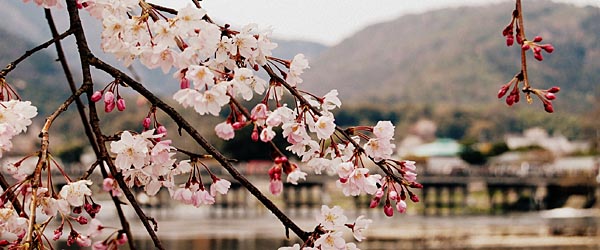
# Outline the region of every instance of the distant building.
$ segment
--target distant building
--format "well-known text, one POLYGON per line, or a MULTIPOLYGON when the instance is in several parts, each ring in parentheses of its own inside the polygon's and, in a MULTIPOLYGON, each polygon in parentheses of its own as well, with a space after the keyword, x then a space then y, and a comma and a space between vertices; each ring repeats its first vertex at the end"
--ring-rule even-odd
POLYGON ((524 131, 523 135, 505 135, 505 142, 510 150, 514 150, 520 148, 535 146, 538 146, 547 150, 557 155, 566 155, 578 152, 588 151, 590 147, 590 142, 570 142, 564 135, 557 134, 550 136, 545 129, 535 127, 524 131))

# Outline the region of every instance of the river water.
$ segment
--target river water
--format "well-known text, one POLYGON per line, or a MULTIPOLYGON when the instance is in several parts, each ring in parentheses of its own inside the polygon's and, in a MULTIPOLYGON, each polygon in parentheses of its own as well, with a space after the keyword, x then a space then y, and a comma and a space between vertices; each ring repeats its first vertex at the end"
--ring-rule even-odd
MULTIPOLYGON (((367 239, 357 245, 362 249, 380 250, 389 249, 420 249, 424 250, 445 249, 494 249, 515 250, 520 249, 555 250, 600 250, 600 211, 596 209, 579 210, 567 209, 560 209, 551 211, 498 215, 427 216, 415 215, 397 215, 389 219, 377 211, 367 215, 375 221, 365 233, 367 239)), ((253 250, 276 249, 282 246, 289 246, 300 241, 296 238, 285 240, 285 229, 275 217, 268 213, 247 214, 240 210, 238 214, 218 215, 207 212, 199 215, 197 211, 175 209, 158 214, 152 214, 159 222, 159 234, 166 249, 185 250, 253 250)), ((133 223, 133 230, 136 240, 140 245, 139 249, 154 249, 152 242, 148 239, 140 225, 133 223)), ((314 228, 316 224, 313 215, 317 211, 305 211, 295 216, 295 220, 304 229, 314 228)), ((355 242, 350 231, 344 233, 347 242, 355 242)), ((62 245, 57 249, 69 249, 62 245)))

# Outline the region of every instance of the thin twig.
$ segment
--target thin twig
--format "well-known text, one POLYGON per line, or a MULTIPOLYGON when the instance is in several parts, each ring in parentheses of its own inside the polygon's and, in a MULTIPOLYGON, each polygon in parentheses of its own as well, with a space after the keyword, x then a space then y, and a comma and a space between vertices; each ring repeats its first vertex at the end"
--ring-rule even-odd
POLYGON ((310 233, 303 230, 297 225, 254 185, 240 173, 237 170, 223 155, 193 128, 193 126, 174 109, 145 88, 138 82, 128 76, 119 70, 109 65, 97 58, 90 58, 90 64, 114 77, 122 80, 152 103, 155 106, 162 110, 174 121, 178 123, 179 127, 185 130, 193 139, 219 162, 230 174, 230 175, 240 183, 280 220, 285 227, 290 229, 299 237, 304 240, 308 239, 310 233))
POLYGON ((70 29, 54 38, 31 49, 26 51, 24 54, 12 62, 7 65, 4 69, 0 70, 0 78, 5 76, 13 70, 15 69, 18 64, 30 56, 39 51, 45 48, 46 48, 57 41, 59 41, 72 34, 74 30, 70 29))

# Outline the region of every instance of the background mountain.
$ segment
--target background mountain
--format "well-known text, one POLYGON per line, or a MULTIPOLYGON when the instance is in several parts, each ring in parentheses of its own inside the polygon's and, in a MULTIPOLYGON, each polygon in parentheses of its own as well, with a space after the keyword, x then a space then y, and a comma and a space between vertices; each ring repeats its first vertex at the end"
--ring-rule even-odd
MULTIPOLYGON (((465 7, 435 11, 416 15, 407 15, 392 21, 368 27, 323 53, 311 66, 304 76, 306 87, 318 93, 323 93, 336 87, 347 103, 392 104, 440 105, 445 106, 451 105, 459 107, 489 106, 503 102, 495 97, 500 86, 511 79, 520 69, 520 51, 514 47, 506 47, 501 32, 510 19, 514 4, 505 3, 480 7, 465 7)), ((555 103, 555 111, 560 112, 586 112, 597 102, 600 91, 596 86, 600 81, 600 10, 592 7, 582 8, 545 1, 526 1, 524 5, 526 33, 529 38, 540 34, 546 42, 552 43, 556 49, 554 53, 546 56, 543 62, 537 62, 528 52, 528 63, 531 81, 534 87, 547 88, 557 85, 562 88, 555 103)), ((535 110, 541 110, 541 103, 537 99, 534 103, 535 110)), ((528 105, 519 104, 519 109, 528 105)))
MULTIPOLYGON (((571 138, 592 139, 600 129, 600 121, 596 118, 600 111, 598 98, 600 91, 596 86, 600 80, 600 13, 598 8, 581 8, 563 4, 532 0, 524 3, 525 19, 528 37, 541 35, 556 47, 556 51, 540 63, 529 57, 530 77, 533 85, 542 89, 556 85, 562 88, 555 103, 555 114, 546 115, 537 99, 533 105, 520 104, 510 109, 495 96, 500 86, 511 78, 519 69, 519 50, 505 45, 500 31, 508 23, 513 6, 509 3, 479 7, 466 7, 440 10, 417 15, 407 15, 392 21, 371 26, 331 48, 313 42, 277 40, 279 46, 273 54, 282 58, 291 58, 297 53, 304 53, 310 59, 311 67, 304 75, 304 87, 321 95, 334 88, 339 90, 344 104, 336 116, 336 123, 345 126, 361 124, 373 124, 378 120, 391 120, 397 127, 398 138, 411 131, 412 124, 423 118, 434 121, 438 126, 436 136, 467 140, 500 140, 505 133, 518 132, 533 126, 542 126, 551 133, 561 133, 571 138)), ((41 110, 39 119, 43 119, 54 106, 51 102, 61 101, 66 95, 66 83, 55 57, 54 48, 49 48, 26 61, 7 79, 18 88, 25 99, 32 99, 41 110)), ((30 3, 25 5, 21 0, 2 0, 0 14, 10 20, 11 24, 0 28, 0 58, 4 64, 50 37, 42 9, 30 3)), ((169 74, 165 75, 159 70, 151 71, 136 65, 135 70, 147 87, 170 96, 177 86, 169 74)), ((133 112, 107 114, 111 123, 109 131, 116 131, 123 127, 136 127, 148 108, 142 106, 133 112)), ((99 47, 99 22, 82 13, 91 48, 103 59, 118 65, 111 55, 103 55, 99 47)), ((69 38, 64 43, 73 71, 78 71, 78 60, 73 39, 69 38)), ((69 113, 74 117, 58 121, 54 128, 63 131, 80 131, 71 120, 76 119, 72 108, 69 113)), ((53 10, 60 31, 67 28, 66 13, 62 10, 53 10)), ((94 72, 93 76, 99 83, 111 81, 104 73, 94 72)), ((208 136, 213 134, 209 127, 203 128, 208 136)), ((71 138, 64 138, 64 141, 80 144, 71 138)), ((134 109, 136 105, 128 105, 128 111, 134 109)), ((189 117, 198 116, 190 111, 189 117)))

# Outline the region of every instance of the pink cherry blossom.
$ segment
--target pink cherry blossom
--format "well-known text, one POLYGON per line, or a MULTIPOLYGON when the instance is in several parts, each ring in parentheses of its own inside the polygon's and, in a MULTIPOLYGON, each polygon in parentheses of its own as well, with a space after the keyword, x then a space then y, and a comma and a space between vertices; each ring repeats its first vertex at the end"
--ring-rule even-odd
POLYGON ((224 122, 217 124, 215 127, 215 131, 218 137, 224 140, 229 140, 234 138, 235 134, 234 128, 232 126, 229 122, 224 122))

